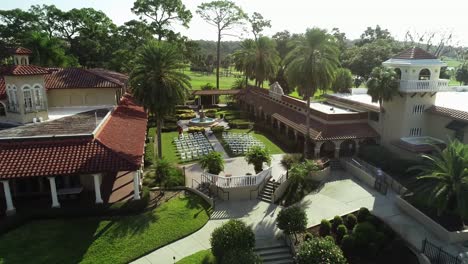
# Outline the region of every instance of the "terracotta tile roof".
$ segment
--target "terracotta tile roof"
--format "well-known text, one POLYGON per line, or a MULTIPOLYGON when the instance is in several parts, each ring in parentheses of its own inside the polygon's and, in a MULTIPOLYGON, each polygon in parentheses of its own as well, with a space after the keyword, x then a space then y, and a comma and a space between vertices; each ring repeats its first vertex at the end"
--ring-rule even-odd
POLYGON ((44 75, 49 74, 49 73, 48 69, 33 65, 14 65, 5 67, 1 70, 1 75, 13 76, 17 76, 38 75, 44 75))
POLYGON ((468 122, 468 112, 439 106, 433 106, 425 111, 429 112, 427 113, 435 114, 448 117, 457 120, 464 121, 468 122))
POLYGON ((19 48, 12 48, 8 50, 11 54, 22 55, 28 55, 32 54, 32 51, 26 48, 22 47, 17 47, 19 48))
POLYGON ((6 99, 7 95, 6 94, 6 86, 4 78, 1 75, 0 77, 0 100, 6 99))
POLYGON ((119 88, 124 85, 119 81, 108 77, 105 77, 101 74, 97 74, 90 70, 79 68, 65 68, 63 69, 50 69, 52 70, 51 74, 45 76, 45 83, 46 89, 55 89, 78 88, 119 88))
MULTIPOLYGON (((365 138, 374 138, 379 136, 377 132, 366 123, 331 124, 325 124, 311 118, 310 120, 311 128, 309 134, 312 139, 317 141, 334 140, 339 140, 365 138)), ((266 94, 262 95, 254 89, 247 89, 247 93, 240 99, 250 104, 262 108, 263 111, 281 122, 303 134, 306 134, 305 115, 290 108, 269 99, 266 94)))
POLYGON ((413 47, 411 48, 406 50, 400 53, 393 57, 391 58, 396 59, 437 59, 437 57, 418 47, 413 47))
POLYGON ((130 171, 137 170, 141 166, 144 149, 147 122, 146 115, 142 107, 137 106, 129 95, 125 95, 120 104, 114 111, 95 137, 89 136, 84 136, 72 138, 52 137, 33 140, 10 140, 0 141, 0 179, 43 176, 68 175, 83 174, 105 172, 130 171))
POLYGON ((102 143, 132 163, 139 166, 141 164, 145 146, 147 122, 147 115, 142 106, 139 106, 130 95, 126 94, 122 99, 119 105, 107 121, 103 126, 102 130, 98 131, 96 138, 102 143))

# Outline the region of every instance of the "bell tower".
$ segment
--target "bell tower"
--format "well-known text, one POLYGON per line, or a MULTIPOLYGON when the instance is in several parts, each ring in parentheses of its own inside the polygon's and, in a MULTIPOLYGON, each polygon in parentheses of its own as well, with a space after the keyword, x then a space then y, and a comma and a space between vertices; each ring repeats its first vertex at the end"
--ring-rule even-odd
POLYGON ((404 51, 384 62, 383 65, 394 69, 399 76, 400 80, 399 90, 398 94, 390 101, 382 103, 386 113, 381 113, 382 126, 381 137, 382 144, 389 146, 403 138, 421 137, 427 135, 428 131, 425 110, 435 104, 435 97, 438 91, 449 91, 449 80, 439 79, 441 67, 446 66, 446 64, 433 55, 420 48, 414 47, 404 51))

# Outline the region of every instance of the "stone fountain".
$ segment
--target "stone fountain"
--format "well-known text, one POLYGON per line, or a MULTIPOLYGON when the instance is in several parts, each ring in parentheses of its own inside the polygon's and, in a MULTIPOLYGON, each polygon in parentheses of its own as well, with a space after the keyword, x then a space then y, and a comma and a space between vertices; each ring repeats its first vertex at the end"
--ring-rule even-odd
POLYGON ((216 119, 214 118, 210 118, 205 116, 205 113, 202 106, 199 112, 199 116, 198 118, 194 118, 189 121, 189 126, 209 126, 215 123, 216 121, 216 119))

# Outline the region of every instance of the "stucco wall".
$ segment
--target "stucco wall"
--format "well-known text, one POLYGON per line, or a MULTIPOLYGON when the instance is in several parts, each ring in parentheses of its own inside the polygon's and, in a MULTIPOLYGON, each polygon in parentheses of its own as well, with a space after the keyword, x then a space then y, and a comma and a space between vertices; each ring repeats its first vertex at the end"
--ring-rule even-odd
POLYGON ((52 89, 48 91, 47 96, 48 94, 49 107, 58 107, 81 106, 86 106, 109 105, 116 105, 117 103, 116 92, 117 94, 118 89, 112 88, 93 88, 81 89, 75 88, 77 89, 52 89))
MULTIPOLYGON (((431 114, 427 114, 427 116, 429 124, 433 124, 429 129, 429 135, 436 138, 443 140, 447 142, 449 138, 454 140, 455 132, 455 131, 446 128, 446 126, 454 119, 447 117, 431 114)), ((465 131, 464 136, 464 143, 468 145, 468 126, 463 130, 465 131)))
POLYGON ((354 176, 369 186, 373 188, 374 188, 375 184, 375 178, 371 175, 355 166, 348 162, 342 162, 342 164, 346 170, 352 174, 354 176))

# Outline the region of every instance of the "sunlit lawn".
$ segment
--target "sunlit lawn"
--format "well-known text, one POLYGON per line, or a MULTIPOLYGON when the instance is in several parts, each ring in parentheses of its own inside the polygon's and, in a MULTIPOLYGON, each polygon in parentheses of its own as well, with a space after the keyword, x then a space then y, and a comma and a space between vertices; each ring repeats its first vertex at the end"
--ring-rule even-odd
MULTIPOLYGON (((285 152, 281 147, 277 145, 273 142, 267 137, 261 133, 259 132, 247 129, 231 129, 227 131, 229 132, 236 133, 248 133, 253 135, 253 137, 262 142, 265 146, 270 152, 270 154, 284 154, 285 152)), ((221 140, 220 135, 217 135, 218 139, 221 140)))
MULTIPOLYGON (((204 74, 200 72, 193 72, 188 70, 184 72, 191 78, 191 83, 193 91, 194 90, 200 90, 202 85, 203 86, 209 83, 216 87, 216 75, 215 73, 211 74, 204 74)), ((232 75, 228 77, 220 76, 220 89, 231 89, 236 79, 233 75, 232 75)))
MULTIPOLYGON (((324 92, 320 90, 316 91, 312 99, 315 100, 321 100, 323 95, 323 94, 332 93, 334 92, 330 90, 329 90, 325 92, 324 92)), ((302 100, 304 98, 300 96, 297 90, 295 90, 289 94, 289 96, 297 98, 302 100)))
POLYGON ((213 256, 210 249, 207 250, 203 250, 195 253, 180 260, 175 263, 178 264, 204 264, 208 262, 208 259, 213 258, 213 256))
POLYGON ((197 196, 190 196, 181 198, 175 198, 155 209, 135 216, 114 217, 107 219, 93 218, 43 220, 33 221, 5 234, 0 237, 0 263, 88 263, 126 263, 151 251, 194 232, 203 226, 209 219, 205 202, 197 196))

